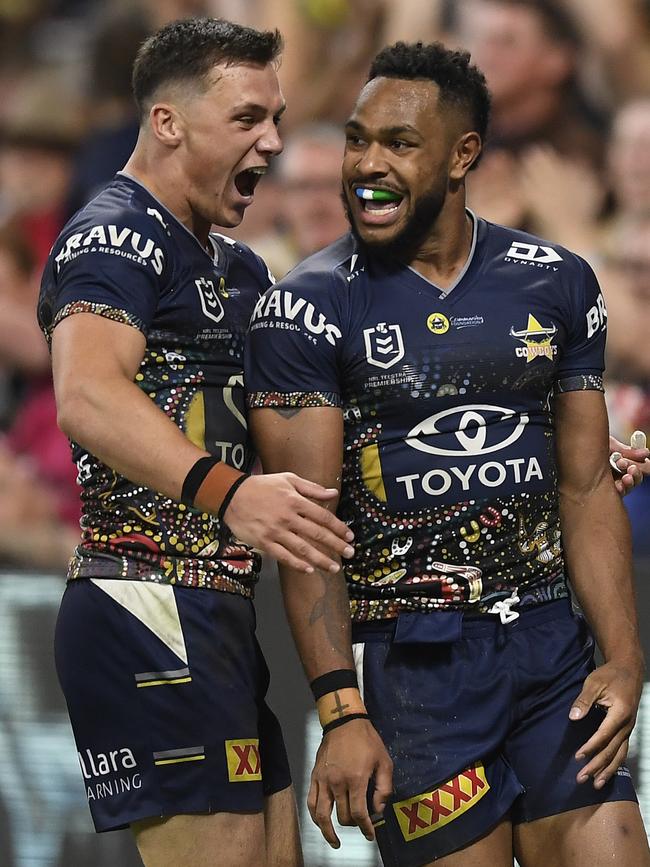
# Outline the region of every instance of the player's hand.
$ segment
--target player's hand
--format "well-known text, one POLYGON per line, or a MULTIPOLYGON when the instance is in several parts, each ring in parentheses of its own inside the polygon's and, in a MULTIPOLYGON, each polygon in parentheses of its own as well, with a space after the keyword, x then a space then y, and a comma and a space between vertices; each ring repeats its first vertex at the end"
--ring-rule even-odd
POLYGON ((614 462, 620 473, 614 472, 616 487, 620 495, 624 496, 641 483, 650 473, 650 451, 646 448, 632 448, 610 436, 609 441, 610 455, 618 454, 622 456, 614 462))
POLYGON ((595 704, 606 709, 606 716, 595 733, 576 753, 576 760, 589 759, 577 776, 577 781, 582 784, 592 777, 596 789, 601 789, 615 773, 627 756, 629 737, 635 722, 643 684, 643 665, 639 658, 622 662, 611 661, 598 668, 586 678, 581 693, 574 701, 569 715, 572 720, 583 719, 595 704))
POLYGON ((374 776, 374 792, 372 800, 374 814, 382 814, 386 804, 392 792, 392 774, 393 764, 383 743, 374 727, 367 720, 354 720, 327 733, 324 737, 318 751, 312 775, 307 801, 309 812, 313 821, 320 829, 326 841, 335 849, 339 848, 340 841, 334 829, 331 816, 332 810, 335 803, 339 825, 346 826, 358 826, 366 838, 371 841, 375 838, 373 824, 368 811, 367 796, 369 782, 374 776))
POLYGON ((350 543, 355 537, 346 525, 325 508, 310 501, 314 499, 327 502, 336 498, 338 491, 303 479, 291 472, 250 476, 237 489, 224 515, 225 522, 237 539, 268 554, 279 562, 300 571, 311 572, 317 569, 333 572, 340 571, 339 557, 349 558, 355 553, 350 543))

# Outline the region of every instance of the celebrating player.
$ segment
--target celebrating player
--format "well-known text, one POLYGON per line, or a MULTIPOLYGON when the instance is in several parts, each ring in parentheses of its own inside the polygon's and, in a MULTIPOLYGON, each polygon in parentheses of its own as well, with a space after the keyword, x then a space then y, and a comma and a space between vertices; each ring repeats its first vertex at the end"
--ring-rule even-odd
POLYGON ((287 608, 325 730, 308 795, 311 814, 332 846, 339 845, 330 817, 334 802, 341 824, 357 824, 372 837, 365 789, 372 779, 374 789, 375 831, 385 865, 511 865, 514 856, 527 867, 579 867, 609 863, 650 865, 650 854, 625 758, 641 692, 643 667, 632 588, 629 529, 607 462, 609 430, 601 386, 607 313, 596 279, 586 261, 556 244, 487 222, 465 209, 466 176, 479 159, 490 108, 485 79, 466 54, 435 45, 398 43, 379 52, 347 126, 342 189, 353 232, 304 262, 258 301, 251 323, 246 369, 252 428, 266 471, 293 471, 326 485, 340 484, 338 515, 356 531, 355 557, 345 565, 358 682, 355 678, 342 578, 321 573, 308 579, 285 565, 280 568, 287 608), (394 760, 394 791, 390 791, 390 768, 374 747, 379 732, 394 760), (594 670, 594 636, 605 660, 594 670), (585 616, 572 610, 569 586, 585 616))
POLYGON ((242 376, 244 335, 254 303, 271 282, 264 264, 247 247, 210 233, 211 224, 236 226, 253 200, 255 185, 281 147, 277 126, 284 104, 275 73, 281 37, 213 19, 194 19, 167 25, 142 46, 134 67, 134 90, 141 116, 140 138, 124 171, 66 226, 54 246, 43 278, 38 317, 51 342, 59 422, 71 439, 83 491, 83 537, 72 562, 56 631, 56 663, 70 712, 91 811, 98 831, 131 826, 146 867, 219 864, 246 867, 302 864, 287 760, 278 723, 264 701, 269 676, 255 638, 251 596, 259 571, 258 547, 306 575, 317 567, 339 571, 338 557, 351 554, 349 528, 312 499, 327 502, 337 493, 289 474, 250 477, 242 376))

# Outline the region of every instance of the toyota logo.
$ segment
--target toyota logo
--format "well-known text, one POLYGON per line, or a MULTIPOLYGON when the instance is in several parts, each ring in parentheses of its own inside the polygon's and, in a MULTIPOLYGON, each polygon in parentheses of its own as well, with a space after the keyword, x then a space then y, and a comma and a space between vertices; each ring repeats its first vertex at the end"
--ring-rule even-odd
POLYGON ((406 443, 413 448, 429 454, 457 457, 482 455, 502 450, 519 440, 529 419, 526 413, 519 414, 510 409, 491 405, 471 405, 463 407, 453 407, 429 417, 414 427, 406 437, 406 443), (460 448, 444 448, 427 441, 429 437, 448 441, 451 435, 455 436, 460 448), (504 438, 494 441, 493 426, 498 425, 499 436, 503 430, 504 422, 512 424, 512 429, 504 438), (493 436, 489 437, 491 431, 493 436))

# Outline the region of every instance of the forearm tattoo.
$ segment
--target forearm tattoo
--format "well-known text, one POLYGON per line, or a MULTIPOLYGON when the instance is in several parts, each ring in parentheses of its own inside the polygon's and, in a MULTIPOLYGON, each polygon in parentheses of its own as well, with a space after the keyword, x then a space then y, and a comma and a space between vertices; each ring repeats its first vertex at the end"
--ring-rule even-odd
POLYGON ((341 584, 340 577, 325 575, 319 571, 324 589, 322 596, 316 600, 309 617, 309 626, 315 625, 319 620, 323 619, 326 633, 334 649, 342 655, 348 657, 350 648, 349 625, 349 602, 345 586, 341 584))

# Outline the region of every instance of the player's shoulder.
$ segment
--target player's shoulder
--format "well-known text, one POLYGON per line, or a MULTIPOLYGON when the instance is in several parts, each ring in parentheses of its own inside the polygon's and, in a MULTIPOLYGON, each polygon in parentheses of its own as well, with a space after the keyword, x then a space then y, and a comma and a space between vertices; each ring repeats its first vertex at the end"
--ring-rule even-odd
POLYGON ((512 228, 481 219, 490 257, 496 263, 500 260, 510 264, 523 266, 556 275, 561 279, 565 276, 573 280, 576 276, 591 272, 591 267, 583 257, 558 243, 519 229, 512 228))
POLYGON ((282 288, 296 288, 303 292, 328 293, 346 287, 347 283, 346 276, 354 272, 354 268, 359 259, 359 252, 354 238, 349 232, 326 247, 308 257, 292 269, 278 284, 282 288))
POLYGON ((140 227, 148 227, 152 232, 169 236, 171 216, 146 188, 133 178, 119 172, 113 180, 71 218, 64 230, 98 224, 106 224, 117 221, 127 225, 134 225, 140 227))
POLYGON ((211 231, 210 236, 219 249, 220 255, 226 260, 226 270, 241 269, 253 274, 262 283, 264 288, 275 283, 275 278, 265 262, 253 249, 243 242, 216 231, 211 231))
POLYGON ((250 325, 252 334, 262 328, 272 328, 277 331, 301 333, 316 344, 321 338, 332 346, 342 337, 347 283, 344 276, 356 256, 353 239, 347 235, 337 241, 303 261, 261 296, 254 308, 250 325))
POLYGON ((166 249, 169 245, 171 236, 169 221, 170 217, 162 206, 139 184, 127 176, 118 174, 105 188, 67 222, 57 239, 50 254, 56 271, 85 254, 92 253, 111 253, 116 260, 137 261, 143 265, 150 264, 159 275, 162 271, 166 249))

